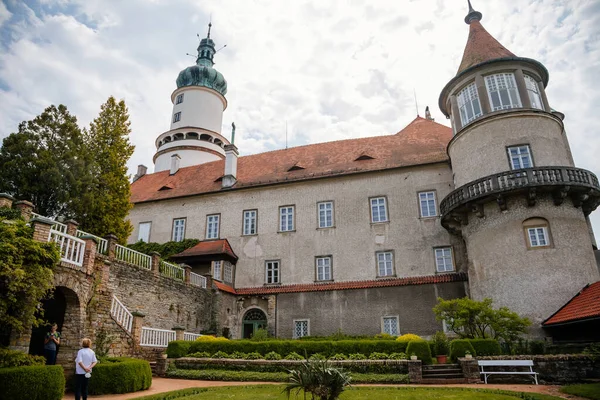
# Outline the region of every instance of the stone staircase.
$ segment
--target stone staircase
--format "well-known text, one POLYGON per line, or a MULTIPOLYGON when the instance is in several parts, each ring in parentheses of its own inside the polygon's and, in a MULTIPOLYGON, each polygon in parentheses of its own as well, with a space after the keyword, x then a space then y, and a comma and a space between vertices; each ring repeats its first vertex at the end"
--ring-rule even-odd
POLYGON ((422 368, 422 384, 454 384, 467 383, 459 364, 437 364, 433 365, 424 365, 422 368))
POLYGON ((155 361, 151 361, 149 362, 152 373, 152 376, 157 376, 157 362, 155 361))

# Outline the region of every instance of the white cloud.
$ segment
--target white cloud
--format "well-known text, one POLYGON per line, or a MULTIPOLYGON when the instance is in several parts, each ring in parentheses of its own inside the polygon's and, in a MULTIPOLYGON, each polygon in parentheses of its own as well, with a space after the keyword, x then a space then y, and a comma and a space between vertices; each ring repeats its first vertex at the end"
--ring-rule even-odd
MULTIPOLYGON (((223 132, 228 135, 233 120, 238 128, 237 143, 243 155, 284 147, 287 120, 290 145, 398 132, 415 117, 413 90, 417 94, 421 115, 427 104, 438 122, 446 123, 437 106, 440 90, 455 75, 469 31, 463 20, 467 4, 437 0, 369 2, 365 0, 288 2, 223 0, 219 2, 120 0, 46 0, 29 10, 22 1, 0 3, 0 27, 6 51, 0 55, 0 139, 16 129, 19 122, 34 117, 50 104, 65 103, 85 126, 95 117, 102 102, 110 95, 125 99, 130 109, 136 151, 130 162, 131 172, 139 162, 151 166, 155 137, 169 128, 171 107, 170 98, 178 72, 194 61, 184 53, 194 53, 197 46, 195 33, 205 34, 207 21, 212 13, 214 38, 218 46, 228 45, 215 56, 216 66, 229 82, 228 107, 225 113, 223 132)), ((515 54, 540 60, 549 70, 551 79, 547 91, 552 106, 566 114, 566 126, 577 165, 600 173, 600 142, 597 138, 595 112, 600 102, 599 77, 600 73, 600 3, 582 0, 518 0, 509 4, 501 0, 474 1, 475 8, 483 12, 485 28, 515 54)), ((594 223, 600 233, 600 216, 593 216, 594 223)))

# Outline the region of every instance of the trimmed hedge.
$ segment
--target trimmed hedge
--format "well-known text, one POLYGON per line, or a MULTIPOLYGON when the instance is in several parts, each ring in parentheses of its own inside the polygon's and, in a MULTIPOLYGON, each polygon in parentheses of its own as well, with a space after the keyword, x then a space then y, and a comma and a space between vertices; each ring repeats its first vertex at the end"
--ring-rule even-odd
POLYGON ((456 339, 450 342, 450 357, 452 361, 456 361, 460 357, 464 357, 466 352, 469 351, 474 358, 477 354, 472 344, 471 345, 471 340, 467 339, 456 339))
POLYGON ((432 359, 431 350, 428 342, 424 340, 413 340, 408 343, 407 349, 406 347, 406 352, 409 356, 413 354, 417 356, 417 358, 423 362, 423 364, 432 364, 432 359))
POLYGON ((176 341, 170 342, 167 350, 168 358, 177 358, 191 353, 202 352, 213 354, 219 351, 229 354, 236 352, 247 353, 257 352, 263 356, 271 352, 276 352, 284 358, 289 354, 294 352, 307 357, 319 353, 326 357, 330 357, 336 354, 348 354, 360 353, 368 356, 372 353, 376 352, 389 354, 406 352, 407 342, 400 342, 393 340, 372 340, 311 341, 289 340, 270 340, 262 342, 247 340, 237 340, 218 342, 190 342, 176 341), (179 343, 189 343, 189 349, 185 352, 185 344, 179 343))
POLYGON ((0 348, 0 368, 7 368, 25 366, 41 365, 45 365, 46 359, 42 356, 36 356, 27 354, 20 351, 15 350, 11 350, 4 348, 0 348))
POLYGON ((65 379, 63 369, 61 365, 47 366, 26 366, 0 369, 0 400, 62 400, 64 395, 65 383, 65 379))
POLYGON ((152 382, 152 374, 150 364, 145 360, 121 357, 116 358, 107 358, 100 361, 93 369, 89 384, 89 393, 94 395, 128 393, 148 389, 152 382))
POLYGON ((469 341, 473 347, 475 351, 475 353, 472 352, 472 355, 483 356, 491 356, 498 355, 502 354, 501 348, 499 342, 494 339, 469 339, 469 341))

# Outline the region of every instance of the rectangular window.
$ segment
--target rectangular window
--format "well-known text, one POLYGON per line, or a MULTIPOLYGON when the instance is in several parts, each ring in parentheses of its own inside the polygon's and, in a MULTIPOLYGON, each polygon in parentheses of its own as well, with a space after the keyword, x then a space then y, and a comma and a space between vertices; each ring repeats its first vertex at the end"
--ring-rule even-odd
POLYGON ((383 325, 382 333, 385 333, 394 336, 399 336, 399 330, 398 317, 396 316, 384 316, 386 317, 382 317, 383 321, 382 325, 383 325))
POLYGON ((265 284, 276 284, 280 283, 280 261, 265 261, 265 284))
POLYGON ((296 339, 307 336, 309 336, 310 333, 309 320, 294 320, 294 325, 293 338, 296 339))
POLYGON ((390 250, 385 252, 376 252, 378 271, 378 277, 394 276, 393 254, 390 250))
POLYGON ((247 210, 243 212, 243 235, 255 235, 257 232, 257 210, 247 210))
POLYGON ((544 247, 549 246, 547 227, 533 227, 527 229, 530 247, 544 247))
POLYGON ((151 227, 151 222, 144 222, 139 224, 138 235, 138 241, 143 241, 147 243, 149 242, 150 233, 151 227))
POLYGON ((434 249, 435 253, 436 263, 436 268, 437 272, 449 272, 454 271, 453 256, 451 247, 445 247, 443 248, 438 248, 434 249))
POLYGON ((486 76, 485 81, 491 105, 492 111, 522 107, 515 79, 513 73, 503 73, 499 74, 486 76))
POLYGON ((317 281, 328 281, 332 280, 332 276, 331 257, 316 257, 316 273, 317 281))
POLYGON ((221 267, 222 265, 222 261, 213 261, 213 279, 218 280, 220 281, 222 278, 222 271, 221 267))
POLYGON ((185 237, 185 226, 186 220, 185 218, 181 218, 179 219, 174 219, 173 221, 172 234, 172 241, 177 242, 183 241, 185 237))
POLYGON ((294 206, 285 206, 280 208, 280 232, 293 231, 294 229, 294 206))
POLYGON ((461 90, 457 96, 457 100, 462 126, 464 126, 475 119, 482 115, 482 111, 479 99, 478 94, 477 88, 475 83, 472 83, 462 90, 461 90))
POLYGON ((224 269, 223 274, 224 282, 233 283, 233 266, 228 262, 227 261, 224 265, 224 269))
POLYGON ((207 221, 206 238, 209 239, 215 239, 219 238, 219 221, 220 215, 216 214, 214 215, 208 215, 207 217, 207 221))
POLYGON ((318 228, 328 228, 333 227, 333 202, 321 202, 317 203, 318 207, 318 228))
POLYGON ((514 169, 530 168, 534 166, 532 160, 529 145, 524 145, 520 146, 516 146, 508 147, 507 150, 511 165, 511 169, 516 170, 514 169))
POLYGON ((178 112, 173 115, 173 123, 180 121, 181 116, 181 112, 178 112))
POLYGON ((539 85, 535 79, 528 75, 524 75, 526 88, 530 99, 531 107, 534 108, 544 110, 543 104, 540 93, 539 85))
POLYGON ((182 93, 183 94, 179 94, 176 98, 176 104, 178 104, 182 103, 184 98, 184 94, 182 93))
POLYGON ((419 192, 420 213, 421 217, 432 217, 437 216, 435 193, 433 190, 428 192, 419 192))
POLYGON ((380 222, 387 222, 388 220, 386 204, 386 197, 379 197, 370 199, 371 209, 371 222, 375 223, 380 222))

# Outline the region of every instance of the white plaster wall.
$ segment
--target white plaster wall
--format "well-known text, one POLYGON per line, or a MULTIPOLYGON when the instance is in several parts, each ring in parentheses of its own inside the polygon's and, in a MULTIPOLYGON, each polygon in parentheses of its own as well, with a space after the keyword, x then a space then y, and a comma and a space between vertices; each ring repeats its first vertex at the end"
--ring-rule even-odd
POLYGON ((128 242, 136 241, 139 222, 152 221, 151 241, 162 242, 170 240, 173 218, 187 217, 186 237, 205 239, 206 215, 221 213, 220 238, 227 238, 240 259, 237 265, 236 287, 262 286, 265 280, 264 273, 265 260, 281 259, 281 280, 283 284, 315 282, 315 256, 331 255, 334 281, 376 279, 375 251, 393 250, 396 275, 400 277, 431 275, 435 273, 434 247, 452 245, 455 251, 455 263, 460 271, 463 264, 463 246, 461 240, 452 236, 442 227, 438 218, 420 219, 417 192, 427 190, 436 190, 438 203, 453 189, 451 171, 448 165, 442 163, 434 165, 272 186, 135 205, 129 214, 134 230, 128 242), (369 197, 387 196, 390 223, 371 224, 369 197), (334 201, 334 228, 317 229, 317 201, 334 201), (279 206, 295 204, 296 232, 278 233, 279 206), (242 213, 248 209, 258 209, 258 234, 254 236, 242 236, 242 213))
POLYGON ((223 98, 213 90, 199 87, 185 87, 174 92, 173 97, 174 106, 170 117, 171 121, 170 129, 172 130, 181 127, 190 126, 203 128, 214 132, 221 133, 223 114, 225 107, 223 98), (183 102, 179 104, 175 104, 176 96, 181 93, 185 94, 183 102), (177 122, 172 122, 174 114, 181 111, 181 119, 177 122))
MULTIPOLYGON (((197 151, 189 149, 183 150, 173 149, 173 151, 165 153, 156 158, 154 172, 158 172, 170 169, 171 161, 171 156, 177 153, 180 157, 180 168, 189 167, 187 166, 197 165, 222 159, 222 158, 214 154, 202 151, 200 146, 197 151)), ((210 143, 196 140, 192 141, 188 140, 176 141, 178 146, 182 145, 186 142, 203 143, 208 144, 210 143)), ((219 147, 214 145, 213 145, 215 147, 219 147)))

